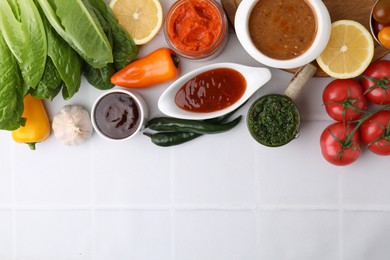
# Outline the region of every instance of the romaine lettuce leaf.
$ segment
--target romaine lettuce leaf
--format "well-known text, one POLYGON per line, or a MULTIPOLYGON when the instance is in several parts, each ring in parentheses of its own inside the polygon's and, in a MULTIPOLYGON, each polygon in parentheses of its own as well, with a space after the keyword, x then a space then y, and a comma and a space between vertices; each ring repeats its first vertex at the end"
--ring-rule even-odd
POLYGON ((92 10, 88 0, 37 0, 50 23, 60 36, 88 63, 93 67, 99 68, 104 66, 108 63, 113 62, 112 50, 110 44, 101 27, 101 26, 92 10))
MULTIPOLYGON (((83 74, 89 83, 96 88, 101 90, 105 90, 113 88, 114 86, 110 81, 111 76, 116 72, 113 63, 107 63, 104 67, 100 68, 95 68, 88 64, 89 63, 84 63, 82 68, 83 74)), ((113 37, 111 27, 109 23, 107 22, 105 18, 96 7, 92 2, 91 4, 92 10, 93 10, 105 34, 108 39, 111 46, 113 46, 113 37)))
POLYGON ((30 92, 33 97, 41 99, 46 99, 53 100, 54 97, 58 94, 61 89, 63 83, 61 78, 59 74, 50 57, 48 57, 46 61, 46 65, 45 70, 42 77, 40 81, 35 89, 30 89, 30 92))
POLYGON ((116 71, 112 63, 108 64, 102 68, 94 68, 92 67, 88 64, 84 64, 83 67, 83 73, 88 82, 93 86, 98 89, 102 90, 106 90, 110 89, 114 87, 110 80, 111 77, 116 71))
MULTIPOLYGON (((81 67, 82 61, 78 54, 69 45, 66 41, 61 38, 51 25, 43 13, 39 6, 38 7, 40 12, 47 36, 48 46, 48 55, 50 59, 54 65, 57 72, 64 83, 62 91, 63 98, 66 100, 70 99, 75 93, 79 90, 81 81, 81 67)), ((54 81, 53 84, 57 85, 59 81, 54 81)), ((50 75, 54 76, 53 71, 50 75)), ((49 84, 46 86, 50 88, 49 84)))
POLYGON ((24 95, 23 94, 22 80, 17 62, 12 53, 9 49, 1 33, 0 34, 0 76, 0 129, 7 130, 14 130, 18 128, 21 124, 21 117, 24 109, 23 100, 24 95))
POLYGON ((136 59, 138 52, 138 48, 131 37, 127 32, 118 22, 111 10, 106 3, 102 0, 89 0, 91 4, 94 8, 95 14, 97 11, 105 18, 106 22, 110 27, 113 40, 113 45, 112 45, 114 61, 114 65, 117 71, 121 69, 136 59))
POLYGON ((114 60, 113 64, 110 63, 101 68, 94 68, 87 64, 83 64, 83 73, 88 82, 95 87, 102 90, 106 90, 115 86, 110 81, 111 76, 118 70, 129 64, 131 62, 137 57, 138 52, 138 48, 130 36, 119 24, 111 10, 103 0, 89 0, 90 4, 112 47, 114 60))
POLYGON ((35 88, 40 80, 45 68, 47 53, 47 43, 45 31, 38 11, 33 1, 31 0, 0 0, 0 29, 3 35, 5 41, 18 62, 22 75, 25 84, 29 87, 35 88))

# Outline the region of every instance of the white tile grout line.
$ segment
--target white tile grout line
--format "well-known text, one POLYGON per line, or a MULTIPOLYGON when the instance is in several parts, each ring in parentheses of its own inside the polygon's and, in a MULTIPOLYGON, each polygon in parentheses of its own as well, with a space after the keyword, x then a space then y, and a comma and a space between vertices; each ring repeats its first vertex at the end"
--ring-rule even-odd
POLYGON ((12 259, 16 259, 16 207, 16 171, 15 167, 16 163, 15 146, 10 144, 11 148, 11 155, 12 153, 11 160, 11 169, 12 179, 11 183, 12 187, 11 189, 12 195, 12 202, 11 209, 12 221, 11 219, 12 227, 12 255, 12 259))
POLYGON ((96 213, 95 202, 95 177, 94 156, 94 147, 92 142, 90 145, 90 192, 91 192, 90 196, 90 201, 91 205, 90 209, 91 221, 91 246, 91 259, 94 260, 96 259, 96 216, 95 211, 96 213))
MULTIPOLYGON (((252 145, 252 149, 254 150, 253 154, 254 158, 254 173, 255 197, 256 209, 258 209, 261 201, 260 196, 261 198, 260 187, 260 180, 259 171, 260 167, 259 166, 258 153, 257 144, 253 142, 252 145)), ((260 217, 259 210, 255 210, 254 213, 255 213, 256 237, 256 259, 260 259, 261 255, 261 245, 260 232, 261 234, 260 225, 260 217)))
MULTIPOLYGON (((81 211, 91 211, 92 208, 95 211, 197 211, 195 210, 204 211, 252 211, 256 210, 260 212, 267 211, 331 211, 340 212, 340 205, 266 205, 244 204, 193 204, 157 205, 143 205, 96 205, 93 207, 90 205, 80 206, 82 205, 63 205, 65 206, 52 205, 0 205, 0 211, 81 211)), ((342 205, 342 212, 377 212, 390 213, 390 206, 384 205, 363 206, 359 205, 342 205)))
POLYGON ((343 224, 343 209, 344 211, 343 204, 343 173, 342 169, 339 169, 338 184, 338 198, 339 205, 338 214, 338 234, 339 256, 339 260, 343 260, 344 258, 344 243, 343 224))
POLYGON ((175 150, 171 149, 170 154, 170 161, 169 167, 170 175, 170 205, 169 209, 170 213, 170 226, 171 224, 170 230, 171 234, 170 235, 170 248, 171 260, 175 260, 176 256, 175 249, 175 234, 176 230, 175 219, 175 182, 174 161, 174 151, 175 150))

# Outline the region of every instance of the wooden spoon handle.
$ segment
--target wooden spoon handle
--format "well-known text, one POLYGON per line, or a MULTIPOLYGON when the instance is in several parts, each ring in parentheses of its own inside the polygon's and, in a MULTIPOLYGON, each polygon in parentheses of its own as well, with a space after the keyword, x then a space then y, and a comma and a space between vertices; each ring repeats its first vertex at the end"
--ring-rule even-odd
POLYGON ((314 75, 317 70, 317 67, 310 63, 300 68, 295 74, 284 93, 285 95, 289 97, 293 100, 297 100, 296 99, 299 95, 303 89, 308 80, 314 75))

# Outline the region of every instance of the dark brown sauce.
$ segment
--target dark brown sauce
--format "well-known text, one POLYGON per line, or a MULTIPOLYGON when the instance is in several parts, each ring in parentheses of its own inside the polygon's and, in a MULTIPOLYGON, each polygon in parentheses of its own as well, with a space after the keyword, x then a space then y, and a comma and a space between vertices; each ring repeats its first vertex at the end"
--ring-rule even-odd
POLYGON ((249 33, 253 43, 259 51, 271 58, 283 60, 291 59, 301 55, 309 49, 313 42, 317 31, 317 23, 315 14, 310 4, 303 0, 259 0, 255 5, 250 15, 249 22, 249 33))
POLYGON ((96 105, 94 118, 97 126, 102 133, 108 137, 115 139, 122 139, 127 137, 133 134, 137 129, 140 123, 140 117, 139 108, 136 102, 133 98, 126 94, 118 92, 116 94, 115 92, 107 95, 102 98, 96 105))
POLYGON ((237 102, 243 95, 246 89, 246 81, 243 75, 239 72, 235 70, 226 68, 220 68, 218 69, 213 69, 202 73, 192 78, 180 88, 175 97, 175 103, 181 108, 187 111, 203 113, 221 110, 237 102))

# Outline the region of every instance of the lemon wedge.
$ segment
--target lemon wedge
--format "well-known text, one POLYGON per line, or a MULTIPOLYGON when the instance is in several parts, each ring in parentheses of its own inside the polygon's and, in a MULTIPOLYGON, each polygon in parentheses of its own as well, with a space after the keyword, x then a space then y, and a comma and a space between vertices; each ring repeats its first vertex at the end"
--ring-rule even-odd
POLYGON ((133 39, 136 45, 142 45, 147 43, 154 38, 161 28, 163 20, 163 13, 162 9, 161 4, 158 0, 113 0, 109 3, 111 8, 120 25, 128 32, 133 39))
POLYGON ((353 78, 361 74, 366 69, 373 59, 374 51, 374 42, 372 37, 368 30, 361 24, 352 20, 340 20, 333 23, 331 27, 331 33, 329 41, 325 49, 316 60, 321 69, 331 77, 340 79, 353 78))

